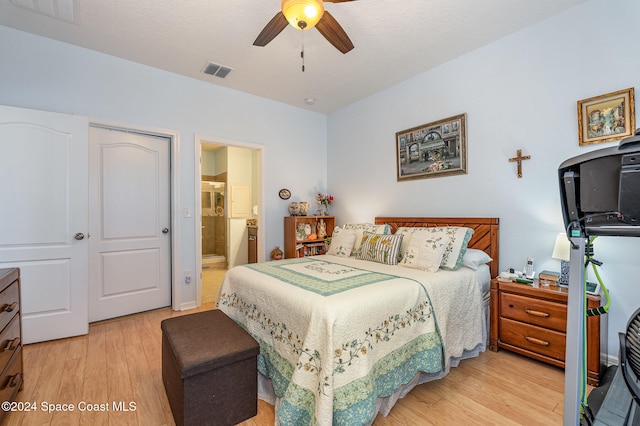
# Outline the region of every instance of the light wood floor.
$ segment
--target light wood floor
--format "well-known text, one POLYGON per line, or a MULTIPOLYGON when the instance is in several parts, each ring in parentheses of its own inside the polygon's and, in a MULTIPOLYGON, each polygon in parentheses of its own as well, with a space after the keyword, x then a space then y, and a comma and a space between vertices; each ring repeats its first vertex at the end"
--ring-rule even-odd
POLYGON ((215 303, 217 293, 226 272, 226 268, 224 263, 219 264, 213 264, 206 268, 202 268, 202 304, 215 303))
MULTIPOLYGON (((19 401, 35 403, 37 411, 8 413, 6 424, 11 425, 170 425, 174 424, 161 378, 161 335, 160 322, 166 318, 195 312, 174 312, 167 308, 90 325, 89 335, 48 342, 26 345, 24 351, 25 386, 18 396, 19 401), (79 412, 78 407, 80 402, 109 405, 109 412, 79 412), (43 404, 74 404, 76 408, 74 412, 56 411, 50 414, 43 410, 43 404), (135 404, 135 410, 117 412, 112 409, 114 403, 135 404)), ((563 403, 563 370, 502 350, 498 353, 487 351, 476 358, 463 362, 444 379, 419 386, 397 403, 387 418, 378 415, 373 425, 470 425, 481 424, 504 425, 562 425, 563 403)), ((274 411, 271 405, 259 400, 259 411, 257 416, 242 425, 274 425, 274 411)), ((207 302, 200 310, 213 309, 213 302, 207 302)))

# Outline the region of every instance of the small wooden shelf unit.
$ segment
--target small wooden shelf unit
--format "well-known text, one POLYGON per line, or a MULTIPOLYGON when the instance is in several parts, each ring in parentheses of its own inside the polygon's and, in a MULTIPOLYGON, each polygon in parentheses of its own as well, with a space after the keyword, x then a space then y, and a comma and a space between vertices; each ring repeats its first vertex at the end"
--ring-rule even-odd
POLYGON ((335 224, 335 216, 286 216, 284 219, 284 259, 316 255, 325 253, 326 240, 331 237, 335 224), (314 223, 317 230, 319 221, 324 220, 327 236, 326 238, 322 238, 299 240, 297 237, 297 230, 298 224, 310 224, 314 223))

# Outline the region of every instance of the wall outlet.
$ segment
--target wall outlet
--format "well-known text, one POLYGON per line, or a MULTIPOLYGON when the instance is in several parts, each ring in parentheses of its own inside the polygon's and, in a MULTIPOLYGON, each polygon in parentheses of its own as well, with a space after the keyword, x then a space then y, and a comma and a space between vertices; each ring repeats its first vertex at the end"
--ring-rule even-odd
POLYGON ((184 272, 184 281, 186 284, 190 284, 191 283, 192 275, 192 271, 188 270, 187 270, 185 271, 184 272))

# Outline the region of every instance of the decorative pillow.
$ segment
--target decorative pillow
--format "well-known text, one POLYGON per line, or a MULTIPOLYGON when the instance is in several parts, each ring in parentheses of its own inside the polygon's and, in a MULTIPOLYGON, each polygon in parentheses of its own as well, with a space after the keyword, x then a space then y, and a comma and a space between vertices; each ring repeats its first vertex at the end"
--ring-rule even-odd
POLYGON ((459 269, 462 265, 463 256, 466 251, 467 245, 473 234, 474 230, 466 227, 445 226, 443 227, 429 227, 423 228, 399 227, 396 231, 396 235, 400 234, 404 235, 401 251, 403 257, 405 256, 413 233, 424 230, 434 234, 445 235, 449 237, 449 242, 444 254, 441 266, 442 269, 451 270, 459 269))
POLYGON ((400 246, 402 239, 402 235, 378 234, 364 231, 363 235, 361 245, 356 254, 357 259, 372 261, 392 265, 396 265, 398 261, 400 246))
POLYGON ((441 266, 442 269, 451 270, 458 270, 462 265, 463 256, 466 251, 468 243, 472 236, 474 231, 473 229, 464 227, 455 227, 440 227, 440 232, 450 236, 450 239, 444 254, 441 266))
POLYGON ((356 235, 355 231, 351 230, 347 230, 336 226, 333 232, 331 239, 331 243, 328 250, 327 254, 343 257, 350 257, 356 239, 356 235))
POLYGON ((356 224, 346 224, 342 227, 345 229, 350 229, 356 231, 356 241, 353 249, 351 255, 355 256, 360 247, 362 240, 364 232, 367 232, 379 234, 390 234, 391 227, 385 224, 383 225, 377 225, 369 223, 358 223, 356 224))
POLYGON ((435 235, 424 230, 420 230, 411 234, 410 242, 405 254, 400 264, 401 266, 433 272, 437 272, 440 267, 446 247, 449 241, 448 237, 440 235, 435 235))
POLYGON ((463 260, 463 265, 473 270, 477 270, 479 266, 494 261, 488 254, 481 250, 467 248, 466 252, 464 253, 463 260))
POLYGON ((401 259, 405 256, 410 243, 412 234, 417 231, 429 229, 425 227, 398 227, 394 235, 403 235, 403 238, 401 246, 401 259))

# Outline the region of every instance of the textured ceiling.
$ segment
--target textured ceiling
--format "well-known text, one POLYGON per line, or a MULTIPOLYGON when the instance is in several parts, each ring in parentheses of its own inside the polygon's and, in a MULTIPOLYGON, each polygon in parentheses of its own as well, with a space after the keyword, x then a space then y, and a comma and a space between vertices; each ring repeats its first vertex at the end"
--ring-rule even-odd
POLYGON ((30 0, 0 0, 0 24, 105 53, 147 65, 318 112, 329 113, 576 5, 587 0, 360 0, 342 3, 326 3, 326 7, 350 36, 355 48, 345 55, 341 54, 314 29, 304 32, 288 27, 264 48, 251 45, 263 27, 280 9, 280 0, 77 0, 74 24, 15 6, 50 2, 54 9, 73 0, 30 0), (232 68, 231 73, 224 79, 201 73, 208 61, 232 68), (304 43, 305 73, 301 69, 300 50, 304 43), (315 105, 306 105, 305 98, 315 98, 315 105))

